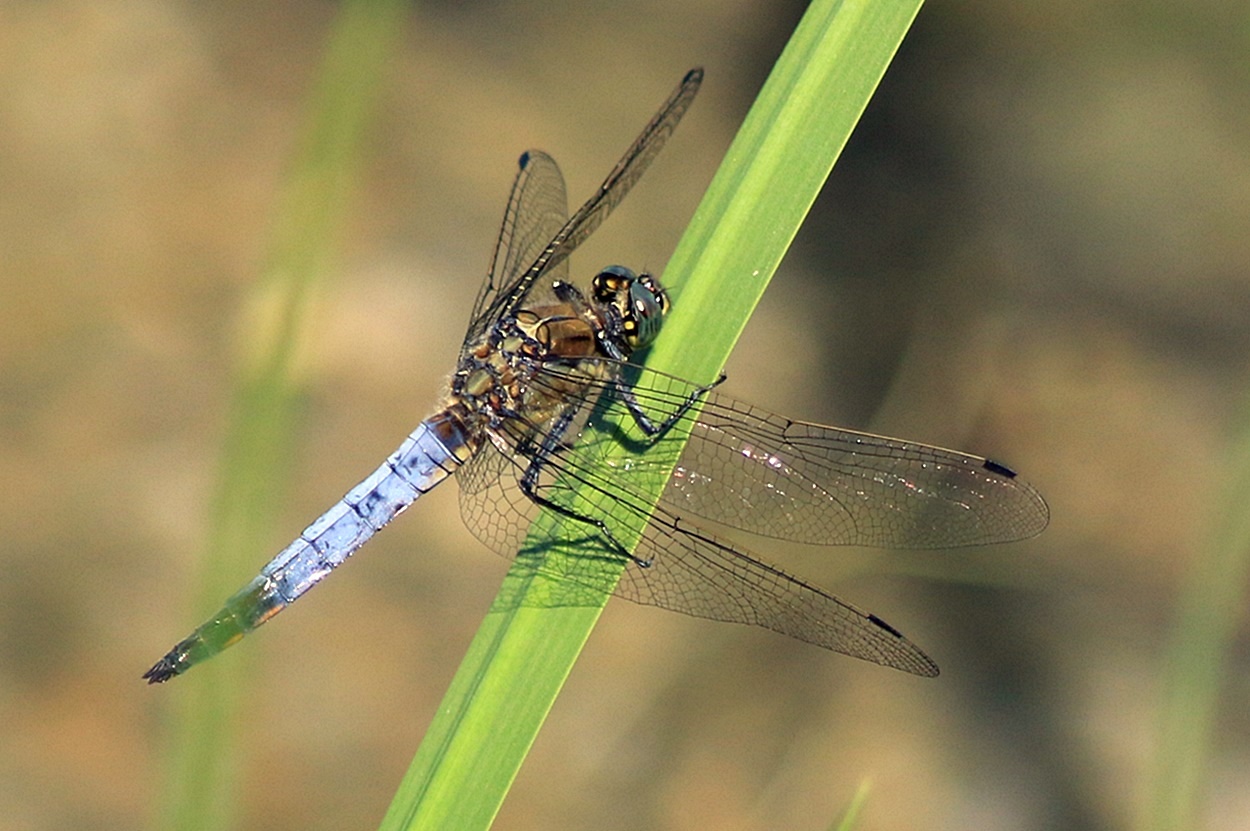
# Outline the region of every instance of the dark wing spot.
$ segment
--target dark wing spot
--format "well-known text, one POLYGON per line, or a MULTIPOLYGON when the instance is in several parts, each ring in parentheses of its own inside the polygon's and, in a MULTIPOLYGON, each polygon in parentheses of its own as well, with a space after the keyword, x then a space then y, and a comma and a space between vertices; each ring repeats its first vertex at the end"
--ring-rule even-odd
POLYGON ((1015 471, 1001 464, 989 459, 985 459, 983 466, 988 471, 1010 478, 1016 478, 1017 474, 1015 471))
POLYGON ((901 639, 905 639, 902 633, 883 620, 878 617, 874 614, 869 613, 868 618, 871 622, 884 629, 893 635, 901 639))

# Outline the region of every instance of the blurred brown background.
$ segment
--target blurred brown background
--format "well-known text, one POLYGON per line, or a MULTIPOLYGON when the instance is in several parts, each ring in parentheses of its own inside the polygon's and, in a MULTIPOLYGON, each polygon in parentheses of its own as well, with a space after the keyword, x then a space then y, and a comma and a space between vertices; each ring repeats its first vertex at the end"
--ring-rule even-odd
MULTIPOLYGON (((790 414, 985 453, 1019 468, 1051 501, 1053 525, 1036 541, 967 552, 900 553, 794 550, 745 542, 901 627, 943 665, 939 680, 916 679, 772 635, 612 602, 498 818, 499 829, 825 829, 866 776, 873 782, 863 829, 1125 829, 1138 827, 1154 756, 1163 656, 1179 590, 1208 536, 1250 368, 1250 139, 1246 9, 1227 3, 932 2, 921 14, 729 366, 728 393, 790 414)), ((248 291, 263 264, 271 216, 335 7, 331 3, 177 4, 65 1, 0 5, 0 715, 0 829, 130 829, 154 822, 171 699, 196 676, 148 689, 139 674, 194 623, 191 599, 248 291)), ((539 145, 561 160, 574 202, 590 192, 687 67, 705 64, 709 80, 681 130, 633 196, 572 262, 575 275, 611 261, 661 269, 803 6, 793 3, 623 3, 606 10, 548 0, 522 3, 425 3, 410 10, 367 143, 363 178, 300 365, 306 405, 275 551, 389 453, 434 403, 483 274, 519 151, 539 145)), ((430 495, 316 594, 219 661, 251 660, 262 682, 244 711, 249 738, 241 828, 375 828, 506 566, 460 526, 451 485, 430 495)), ((1250 726, 1240 705, 1250 691, 1250 642, 1243 624, 1231 658, 1211 768, 1203 780, 1203 828, 1250 828, 1250 726)))

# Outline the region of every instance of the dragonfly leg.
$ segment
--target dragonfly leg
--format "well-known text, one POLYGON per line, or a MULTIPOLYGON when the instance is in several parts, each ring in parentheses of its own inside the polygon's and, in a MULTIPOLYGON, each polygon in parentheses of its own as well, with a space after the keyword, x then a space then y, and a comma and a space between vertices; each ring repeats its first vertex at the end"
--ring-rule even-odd
POLYGON ((713 383, 694 389, 675 410, 658 423, 649 417, 638 401, 630 386, 618 377, 614 380, 615 394, 626 407, 637 426, 654 442, 660 439, 678 422, 685 416, 687 412, 709 392, 726 380, 727 376, 722 374, 713 383))
POLYGON ((532 454, 529 464, 519 479, 519 486, 523 494, 534 503, 568 518, 595 528, 612 549, 621 556, 644 568, 649 567, 651 562, 636 557, 618 541, 607 524, 601 519, 587 515, 547 498, 541 492, 540 476, 543 469, 562 444, 564 436, 573 421, 576 410, 571 408, 560 415, 545 435, 541 443, 536 445, 531 444, 532 454))

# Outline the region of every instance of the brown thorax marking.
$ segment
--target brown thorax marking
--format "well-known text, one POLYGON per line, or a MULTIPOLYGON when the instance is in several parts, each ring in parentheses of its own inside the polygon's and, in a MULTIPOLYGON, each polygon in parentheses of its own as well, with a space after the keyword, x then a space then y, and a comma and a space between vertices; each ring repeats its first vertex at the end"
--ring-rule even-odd
POLYGON ((524 414, 526 420, 539 424, 556 415, 563 404, 565 395, 577 392, 582 386, 573 381, 556 385, 549 379, 537 390, 530 385, 534 367, 554 360, 575 365, 580 359, 600 356, 595 327, 604 325, 590 304, 552 303, 519 310, 511 320, 489 334, 473 349, 453 379, 453 393, 458 394, 469 409, 486 418, 487 423, 497 427, 495 414, 524 414))

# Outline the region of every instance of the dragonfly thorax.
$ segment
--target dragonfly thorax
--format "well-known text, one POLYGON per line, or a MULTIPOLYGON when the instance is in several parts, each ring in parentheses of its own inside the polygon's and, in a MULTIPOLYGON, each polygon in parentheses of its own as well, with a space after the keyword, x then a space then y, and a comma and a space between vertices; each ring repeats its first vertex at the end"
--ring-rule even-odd
MULTIPOLYGON (((503 419, 524 413, 526 418, 539 423, 553 416, 563 408, 561 395, 575 393, 579 384, 532 386, 532 380, 547 364, 560 363, 572 366, 604 355, 602 332, 613 324, 572 285, 558 282, 552 285, 553 301, 528 306, 499 321, 475 348, 467 352, 452 380, 452 400, 461 402, 490 426, 498 426, 503 419)), ((587 377, 595 377, 602 371, 593 361, 582 370, 587 377)))
MULTIPOLYGON (((530 417, 546 417, 562 408, 551 385, 531 390, 530 381, 545 364, 560 363, 576 367, 586 379, 602 376, 609 369, 597 359, 627 360, 634 350, 652 343, 669 308, 668 295, 651 274, 637 274, 624 266, 608 266, 593 279, 589 297, 568 282, 556 281, 550 285, 548 301, 530 304, 501 319, 465 357, 452 382, 452 396, 495 424, 498 417, 524 412, 530 417)), ((572 393, 578 384, 568 378, 559 393, 572 393)))

